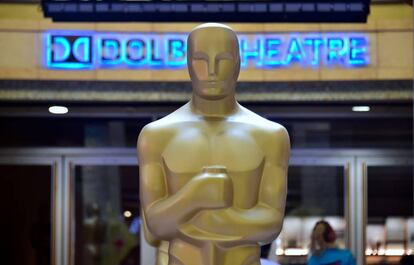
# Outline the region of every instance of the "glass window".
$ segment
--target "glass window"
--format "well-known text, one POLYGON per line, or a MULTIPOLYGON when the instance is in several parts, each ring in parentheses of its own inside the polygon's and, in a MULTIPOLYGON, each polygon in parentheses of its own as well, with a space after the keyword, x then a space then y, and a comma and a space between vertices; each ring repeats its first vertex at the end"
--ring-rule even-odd
POLYGON ((51 200, 51 190, 52 170, 51 166, 29 165, 0 165, 0 207, 2 214, 0 221, 0 226, 2 229, 0 247, 2 251, 1 264, 20 265, 51 265, 51 209, 52 205, 51 200))
POLYGON ((412 166, 368 166, 367 171, 367 215, 366 238, 366 263, 378 265, 389 264, 398 264, 402 256, 406 254, 412 254, 414 250, 414 232, 413 173, 412 166))
POLYGON ((103 264, 112 265, 119 265, 140 264, 140 217, 138 166, 75 166, 75 262, 72 264, 81 265, 99 265, 103 264))
POLYGON ((292 148, 400 148, 404 149, 411 148, 413 144, 412 130, 413 126, 413 120, 411 116, 410 118, 383 118, 355 118, 351 119, 347 118, 329 119, 271 119, 286 127, 289 133, 291 140, 292 148))
MULTIPOLYGON (((0 131, 0 147, 42 147, 46 146, 71 147, 135 147, 138 135, 142 128, 153 120, 149 117, 119 118, 74 118, 70 117, 64 118, 0 118, 0 123, 4 125, 0 131), (30 129, 30 134, 24 133, 30 129)), ((285 119, 279 119, 268 117, 286 127, 290 135, 292 148, 411 148, 413 141, 412 133, 413 123, 412 117, 404 118, 344 118, 332 119, 322 118, 318 119, 314 118, 302 119, 297 118, 285 119)))
POLYGON ((289 167, 288 186, 288 190, 286 206, 286 216, 284 220, 284 225, 281 234, 275 242, 275 252, 277 256, 277 260, 282 264, 306 264, 309 249, 311 233, 316 222, 322 219, 329 222, 336 232, 337 236, 337 242, 339 246, 345 247, 345 231, 346 227, 345 214, 345 187, 344 166, 300 166, 294 165, 289 167))
POLYGON ((143 127, 152 120, 148 118, 120 119, 96 118, 33 118, 1 118, 0 122, 4 125, 0 131, 0 146, 4 147, 49 147, 53 146, 62 147, 135 147, 139 133, 143 127), (26 133, 29 129, 31 133, 26 133))

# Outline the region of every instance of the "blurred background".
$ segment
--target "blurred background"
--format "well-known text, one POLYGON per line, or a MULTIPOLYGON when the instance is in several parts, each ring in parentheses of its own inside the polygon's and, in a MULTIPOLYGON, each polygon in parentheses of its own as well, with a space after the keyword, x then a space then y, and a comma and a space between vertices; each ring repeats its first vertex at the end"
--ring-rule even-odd
POLYGON ((153 264, 155 251, 142 239, 139 194, 139 163, 135 149, 138 135, 143 126, 166 115, 184 104, 190 98, 191 86, 186 68, 186 37, 189 31, 202 21, 225 22, 239 34, 242 63, 237 92, 241 104, 267 118, 286 126, 291 138, 292 152, 289 171, 286 216, 282 232, 270 247, 268 258, 283 264, 306 264, 312 228, 319 219, 326 219, 337 233, 339 246, 351 249, 359 264, 398 264, 403 255, 412 255, 414 248, 414 209, 412 153, 413 139, 413 10, 410 1, 358 1, 335 4, 318 0, 326 5, 285 5, 280 1, 244 1, 245 6, 233 9, 231 5, 184 7, 168 0, 169 6, 156 6, 160 1, 144 1, 154 6, 140 6, 141 1, 15 1, 0 1, 0 202, 2 213, 0 223, 4 230, 0 244, 2 264, 35 265, 57 264, 70 265, 106 265, 153 264), (191 10, 199 10, 200 19, 195 22, 191 10))

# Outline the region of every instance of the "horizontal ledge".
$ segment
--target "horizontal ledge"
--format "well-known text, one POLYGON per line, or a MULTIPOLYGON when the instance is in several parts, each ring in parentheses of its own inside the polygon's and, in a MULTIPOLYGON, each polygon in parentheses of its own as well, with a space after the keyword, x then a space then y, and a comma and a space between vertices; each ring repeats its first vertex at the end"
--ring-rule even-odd
MULTIPOLYGON (((119 92, 109 91, 73 91, 29 90, 24 89, 16 90, 4 90, 0 89, 0 101, 33 101, 37 102, 52 101, 100 102, 181 102, 189 100, 191 94, 187 92, 145 92, 125 91, 119 92)), ((412 101, 413 95, 413 91, 401 90, 379 90, 375 91, 366 91, 358 92, 354 91, 348 92, 263 92, 256 93, 248 92, 237 94, 237 99, 242 102, 247 102, 251 101, 260 102, 309 102, 324 101, 328 102, 345 101, 412 101)))

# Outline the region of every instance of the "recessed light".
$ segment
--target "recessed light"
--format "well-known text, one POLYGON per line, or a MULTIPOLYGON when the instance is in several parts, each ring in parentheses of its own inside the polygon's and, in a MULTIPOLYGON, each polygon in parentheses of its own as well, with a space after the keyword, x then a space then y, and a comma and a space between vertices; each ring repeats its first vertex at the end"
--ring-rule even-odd
POLYGON ((370 107, 368 106, 353 106, 352 109, 352 111, 357 112, 366 112, 370 111, 370 107))
POLYGON ((131 212, 127 210, 128 211, 124 211, 124 215, 127 219, 128 218, 132 216, 132 213, 131 212))
POLYGON ((68 108, 64 106, 50 106, 48 110, 49 110, 50 113, 55 114, 64 114, 68 113, 68 108))

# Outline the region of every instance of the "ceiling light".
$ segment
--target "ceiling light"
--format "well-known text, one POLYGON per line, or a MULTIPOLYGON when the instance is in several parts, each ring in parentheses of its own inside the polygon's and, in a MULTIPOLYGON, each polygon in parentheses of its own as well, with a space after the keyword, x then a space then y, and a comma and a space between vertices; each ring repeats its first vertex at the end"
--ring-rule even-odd
POLYGON ((370 107, 368 106, 353 106, 352 109, 352 111, 357 112, 366 112, 370 111, 370 107))
POLYGON ((124 215, 127 219, 128 218, 132 216, 132 213, 129 211, 124 211, 124 215))
POLYGON ((68 113, 68 108, 64 106, 50 106, 48 110, 49 110, 50 113, 55 114, 64 114, 68 113))

